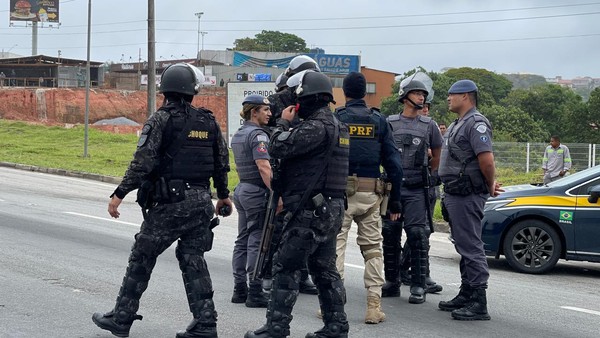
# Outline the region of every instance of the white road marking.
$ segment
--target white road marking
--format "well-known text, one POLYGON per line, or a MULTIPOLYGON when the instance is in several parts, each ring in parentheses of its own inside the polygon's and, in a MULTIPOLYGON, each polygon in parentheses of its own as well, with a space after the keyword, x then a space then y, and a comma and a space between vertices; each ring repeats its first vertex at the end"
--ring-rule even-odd
POLYGON ((0 202, 5 202, 5 200, 1 199, 0 198, 0 202))
POLYGON ((576 307, 566 306, 561 306, 562 309, 570 310, 580 312, 591 314, 595 315, 600 316, 600 311, 597 311, 580 308, 576 307))
POLYGON ((343 264, 347 267, 350 267, 364 270, 364 266, 347 263, 345 263, 343 264))
POLYGON ((136 223, 127 222, 116 220, 111 219, 103 217, 100 217, 89 215, 73 212, 64 212, 64 213, 72 215, 84 217, 101 220, 112 222, 129 225, 137 226, 139 227, 140 225, 136 223))

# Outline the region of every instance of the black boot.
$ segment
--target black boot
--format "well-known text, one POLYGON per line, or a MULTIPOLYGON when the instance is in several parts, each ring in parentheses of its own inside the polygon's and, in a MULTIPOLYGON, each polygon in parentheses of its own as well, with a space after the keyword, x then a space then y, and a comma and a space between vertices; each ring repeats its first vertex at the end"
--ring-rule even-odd
POLYGON ((468 305, 464 307, 459 309, 453 310, 451 314, 453 319, 460 320, 490 320, 491 318, 488 313, 487 308, 486 288, 478 288, 474 289, 471 297, 471 301, 468 305))
POLYGON ((92 319, 95 324, 102 329, 110 331, 114 335, 118 337, 128 337, 130 329, 134 320, 143 320, 141 315, 130 314, 122 311, 115 315, 114 310, 105 314, 99 313, 93 313, 92 319))
POLYGON ((266 308, 268 304, 269 298, 269 294, 263 292, 261 283, 256 284, 251 284, 249 289, 247 298, 245 302, 246 307, 253 308, 266 308))
POLYGON ((138 234, 130 255, 128 266, 121 285, 114 309, 106 314, 98 313, 93 314, 92 319, 95 324, 102 329, 110 331, 114 335, 120 337, 128 337, 131 326, 134 320, 141 320, 142 316, 136 314, 139 307, 139 300, 146 289, 154 266, 156 262, 156 257, 147 255, 143 250, 140 250, 141 240, 145 238, 144 235, 138 234))
POLYGON ((439 309, 446 311, 451 311, 462 308, 466 306, 470 303, 473 290, 470 286, 466 284, 462 284, 459 291, 458 295, 453 298, 452 300, 448 301, 440 301, 438 305, 439 309))
POLYGON ((309 276, 308 270, 306 267, 301 270, 301 277, 299 285, 299 291, 300 293, 316 295, 318 294, 318 291, 316 287, 309 276))
POLYGON ((245 303, 247 299, 248 293, 248 288, 247 284, 244 282, 242 283, 236 283, 234 287, 233 295, 231 299, 232 304, 233 303, 245 303))
POLYGON ((442 291, 443 289, 443 287, 435 282, 432 278, 428 275, 425 280, 425 292, 428 293, 438 293, 442 291))
POLYGON ((177 338, 217 338, 217 313, 215 309, 213 298, 212 283, 203 256, 203 252, 194 247, 188 247, 183 242, 179 241, 176 251, 176 256, 179 262, 190 310, 193 316, 193 320, 188 326, 185 331, 179 331, 176 335, 177 338))
POLYGON ((382 287, 382 297, 400 297, 400 292, 401 294, 400 287, 400 283, 397 281, 386 281, 384 285, 382 287))
POLYGON ((288 337, 290 333, 289 326, 292 319, 291 313, 298 294, 298 290, 289 289, 290 285, 296 284, 299 279, 300 275, 297 271, 296 274, 278 273, 274 275, 270 297, 267 308, 267 323, 258 329, 253 331, 248 331, 243 338, 281 338, 288 337))
POLYGON ((323 316, 324 327, 313 333, 306 334, 305 338, 347 338, 348 336, 349 326, 346 313, 344 311, 344 306, 346 299, 345 289, 341 281, 335 281, 331 283, 320 284, 320 288, 319 301, 323 316))
POLYGON ((428 269, 428 256, 427 252, 428 248, 428 237, 423 228, 413 227, 407 230, 407 239, 410 250, 410 255, 411 285, 410 290, 409 303, 414 304, 419 304, 424 303, 426 299, 425 286, 426 273, 428 269))

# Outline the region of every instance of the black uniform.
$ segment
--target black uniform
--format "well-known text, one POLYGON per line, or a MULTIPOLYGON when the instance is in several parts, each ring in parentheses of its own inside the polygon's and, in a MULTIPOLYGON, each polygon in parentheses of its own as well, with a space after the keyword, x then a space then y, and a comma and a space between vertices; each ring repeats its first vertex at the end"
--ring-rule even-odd
POLYGON ((110 319, 118 325, 130 326, 134 319, 142 319, 137 313, 140 299, 147 286, 158 256, 178 239, 176 254, 182 274, 190 308, 194 318, 186 333, 177 337, 188 337, 188 333, 204 333, 203 337, 217 337, 216 327, 217 313, 214 308, 212 283, 203 254, 212 247, 212 233, 208 226, 215 211, 211 199, 209 179, 213 178, 219 199, 228 198, 227 175, 229 168, 228 150, 219 126, 211 112, 204 109, 196 109, 183 102, 165 105, 150 117, 144 125, 137 149, 121 183, 115 191, 116 197, 123 198, 128 193, 141 187, 144 181, 154 181, 157 188, 165 193, 159 198, 155 196, 156 204, 147 210, 140 231, 135 237, 128 265, 114 310, 104 315, 94 314, 93 320, 100 326, 110 319), (172 141, 181 136, 185 138, 177 151, 168 148, 172 141), (174 157, 170 158, 166 155, 167 149, 174 157), (191 127, 188 133, 186 126, 190 123, 191 127))
POLYGON ((319 298, 325 327, 313 337, 347 337, 348 323, 344 310, 345 290, 335 264, 336 236, 341 227, 344 211, 344 194, 346 186, 348 167, 349 138, 346 126, 340 123, 338 129, 338 139, 334 140, 335 130, 334 117, 326 106, 312 113, 293 130, 289 130, 290 123, 282 118, 278 122, 278 128, 272 136, 269 146, 270 157, 281 160, 281 182, 274 185, 274 189, 280 189, 284 205, 284 212, 297 210, 284 226, 281 242, 273 259, 273 283, 267 313, 267 323, 257 331, 247 333, 245 337, 286 337, 290 334, 289 325, 292 319, 291 313, 297 297, 300 278, 300 269, 308 262, 309 270, 319 290, 319 298), (323 171, 309 195, 310 197, 304 205, 298 206, 309 183, 314 175, 323 171), (326 198, 322 207, 315 209, 312 203, 312 197, 320 194, 326 198), (333 147, 330 157, 326 156, 333 143, 333 147))

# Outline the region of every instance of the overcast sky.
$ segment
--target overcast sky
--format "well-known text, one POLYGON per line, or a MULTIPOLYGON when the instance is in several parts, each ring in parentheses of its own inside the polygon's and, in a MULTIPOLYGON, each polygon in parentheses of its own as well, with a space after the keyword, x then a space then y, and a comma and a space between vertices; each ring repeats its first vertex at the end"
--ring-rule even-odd
MULTIPOLYGON (((201 11, 200 30, 208 32, 204 37, 204 50, 221 50, 232 46, 236 38, 251 37, 263 30, 274 30, 295 34, 304 39, 309 47, 321 47, 329 54, 361 55, 361 65, 400 74, 417 66, 438 72, 445 67, 464 67, 483 68, 500 73, 531 73, 551 77, 573 78, 580 76, 600 77, 600 1, 586 0, 435 0, 404 1, 362 0, 244 1, 156 0, 156 60, 195 57, 198 47, 198 18, 193 14, 201 11)), ((141 49, 141 60, 147 60, 147 0, 92 0, 92 43, 91 57, 92 61, 137 62, 141 49)), ((60 49, 62 57, 86 59, 87 10, 88 0, 60 0, 60 28, 39 29, 38 54, 57 56, 60 49)), ((0 49, 23 55, 31 55, 31 28, 18 21, 9 27, 9 0, 2 0, 0 6, 0 49)))

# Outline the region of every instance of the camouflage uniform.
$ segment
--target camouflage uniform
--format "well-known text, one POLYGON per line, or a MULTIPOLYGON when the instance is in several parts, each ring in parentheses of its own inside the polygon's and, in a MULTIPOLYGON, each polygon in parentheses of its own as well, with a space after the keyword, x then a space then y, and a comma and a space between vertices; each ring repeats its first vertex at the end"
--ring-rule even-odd
MULTIPOLYGON (((209 183, 207 179, 204 185, 195 180, 184 189, 185 198, 181 201, 172 203, 159 203, 148 210, 144 215, 144 219, 140 231, 136 234, 128 265, 114 310, 102 316, 94 317, 94 321, 110 318, 119 325, 126 326, 136 319, 142 319, 136 313, 139 307, 139 300, 147 286, 158 256, 166 250, 174 241, 178 240, 176 254, 183 277, 189 304, 194 320, 188 329, 193 335, 184 334, 177 337, 217 337, 216 328, 217 313, 214 308, 212 283, 203 253, 211 248, 212 242, 212 235, 209 225, 215 210, 211 200, 209 183)), ((152 115, 144 125, 137 149, 121 183, 113 194, 122 199, 128 193, 141 187, 142 182, 147 179, 157 164, 168 160, 165 155, 172 137, 174 119, 182 119, 186 110, 194 109, 186 103, 186 107, 175 105, 165 106, 152 115)), ((214 163, 211 171, 219 199, 228 198, 227 175, 229 168, 228 150, 218 125, 210 111, 200 109, 190 123, 195 123, 194 126, 205 126, 213 142, 212 150, 214 163)), ((203 163, 210 163, 209 159, 202 158, 203 163)), ((192 147, 185 151, 198 151, 192 147)))
MULTIPOLYGON (((321 108, 307 118, 290 132, 290 121, 281 119, 277 122, 278 128, 272 136, 268 151, 272 158, 281 159, 281 183, 284 212, 298 210, 284 228, 278 249, 273 258, 273 280, 270 300, 267 311, 267 324, 255 331, 249 331, 245 337, 287 337, 290 333, 289 329, 292 318, 291 313, 299 292, 300 269, 308 263, 309 270, 318 288, 318 295, 325 325, 323 329, 306 337, 347 337, 348 327, 347 317, 344 311, 345 290, 336 266, 336 237, 341 227, 344 215, 344 204, 343 197, 347 180, 349 141, 347 127, 340 123, 340 139, 333 148, 332 154, 329 158, 325 158, 332 140, 334 129, 333 116, 328 108, 321 108), (325 196, 327 206, 324 212, 319 214, 311 205, 310 198, 304 206, 297 207, 307 186, 307 177, 315 176, 323 165, 327 167, 308 196, 311 197, 319 193, 325 196)), ((279 185, 275 183, 273 189, 278 189, 279 185)))

